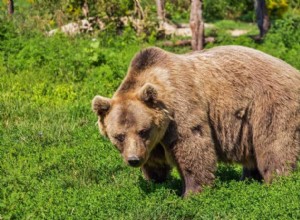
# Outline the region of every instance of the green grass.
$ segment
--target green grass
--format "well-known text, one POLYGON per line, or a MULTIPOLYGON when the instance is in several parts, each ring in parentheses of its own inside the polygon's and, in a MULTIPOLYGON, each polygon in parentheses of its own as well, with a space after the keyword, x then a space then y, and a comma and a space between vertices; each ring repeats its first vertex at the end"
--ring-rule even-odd
MULTIPOLYGON (((0 219, 300 219, 300 170, 296 171, 293 175, 279 179, 269 186, 253 181, 240 182, 241 166, 219 164, 216 183, 213 187, 205 189, 201 194, 185 199, 180 198, 181 183, 178 173, 174 171, 171 178, 164 184, 155 184, 144 180, 140 170, 128 167, 124 164, 120 155, 108 141, 101 137, 95 124, 96 117, 91 110, 91 101, 95 94, 111 96, 124 76, 132 56, 146 45, 130 36, 93 40, 87 37, 68 38, 60 35, 50 38, 37 34, 26 36, 14 34, 12 29, 10 37, 2 37, 0 43, 0 207, 0 219)), ((260 49, 282 58, 299 68, 299 42, 292 43, 292 47, 288 47, 284 44, 273 44, 269 39, 280 39, 280 32, 270 34, 263 44, 257 45, 248 37, 232 38, 225 34, 219 32, 217 44, 242 44, 260 49)), ((189 47, 181 49, 175 49, 178 53, 188 51, 189 47)), ((173 51, 174 48, 166 48, 173 51)))
POLYGON ((222 20, 215 22, 214 25, 217 29, 224 30, 232 30, 236 29, 247 30, 253 32, 258 32, 258 30, 256 24, 252 23, 248 23, 244 22, 229 20, 222 20))

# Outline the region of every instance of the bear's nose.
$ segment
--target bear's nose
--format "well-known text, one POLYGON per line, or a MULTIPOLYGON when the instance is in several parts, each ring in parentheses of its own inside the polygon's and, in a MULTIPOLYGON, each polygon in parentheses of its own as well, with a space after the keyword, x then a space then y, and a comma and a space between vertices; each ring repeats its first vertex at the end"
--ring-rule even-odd
POLYGON ((132 156, 128 158, 128 162, 130 166, 135 167, 139 166, 140 162, 140 159, 136 156, 132 156))

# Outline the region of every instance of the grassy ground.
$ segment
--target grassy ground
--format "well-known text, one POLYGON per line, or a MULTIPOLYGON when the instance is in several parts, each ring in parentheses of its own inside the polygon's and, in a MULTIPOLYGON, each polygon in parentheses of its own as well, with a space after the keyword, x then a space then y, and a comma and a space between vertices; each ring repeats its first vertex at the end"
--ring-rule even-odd
MULTIPOLYGON (((95 124, 97 118, 91 111, 91 99, 97 94, 110 96, 121 82, 131 58, 141 48, 147 46, 132 38, 115 39, 67 38, 59 35, 51 38, 46 38, 41 35, 26 37, 16 35, 12 33, 8 37, 2 36, 0 44, 0 195, 0 219, 300 219, 300 170, 290 176, 279 179, 273 184, 269 186, 253 181, 240 182, 239 177, 241 173, 241 167, 237 165, 228 165, 220 164, 215 185, 196 196, 184 200, 179 196, 181 184, 178 173, 174 171, 171 178, 164 184, 155 184, 144 180, 139 170, 127 167, 123 162, 119 154, 109 142, 101 137, 95 124)), ((285 45, 272 44, 267 38, 263 44, 257 45, 248 37, 233 38, 225 33, 217 33, 217 44, 242 44, 260 49, 282 58, 299 68, 299 44, 294 43, 290 49, 285 45)), ((276 31, 268 36, 273 40, 280 37, 276 31)), ((188 51, 189 48, 175 50, 180 52, 188 51)))

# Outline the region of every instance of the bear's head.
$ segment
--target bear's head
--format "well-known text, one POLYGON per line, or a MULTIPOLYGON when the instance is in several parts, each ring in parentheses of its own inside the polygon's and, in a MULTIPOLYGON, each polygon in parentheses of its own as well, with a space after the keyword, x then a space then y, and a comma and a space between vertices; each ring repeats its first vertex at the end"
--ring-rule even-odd
POLYGON ((146 83, 134 92, 118 95, 116 95, 111 99, 100 96, 95 96, 92 102, 92 109, 98 116, 98 125, 101 134, 109 138, 111 142, 115 145, 122 155, 125 162, 131 166, 135 167, 139 167, 146 163, 149 157, 151 152, 154 148, 162 139, 171 120, 165 107, 159 99, 158 90, 154 84, 146 83))

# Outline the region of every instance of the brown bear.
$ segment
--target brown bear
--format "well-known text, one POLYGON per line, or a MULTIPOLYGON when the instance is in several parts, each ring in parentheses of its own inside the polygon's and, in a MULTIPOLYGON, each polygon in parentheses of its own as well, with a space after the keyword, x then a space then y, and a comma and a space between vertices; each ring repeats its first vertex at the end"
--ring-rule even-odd
POLYGON ((126 163, 134 167, 141 167, 146 178, 158 182, 165 181, 173 166, 177 168, 183 181, 183 196, 191 192, 198 192, 206 185, 212 184, 218 161, 233 163, 239 163, 243 165, 243 178, 262 178, 266 183, 270 183, 275 175, 286 175, 295 169, 300 150, 300 73, 294 68, 281 60, 256 50, 239 46, 220 46, 212 49, 180 55, 174 54, 155 47, 142 50, 132 61, 127 74, 120 86, 111 99, 96 95, 92 102, 92 108, 97 113, 100 132, 111 140, 122 155, 126 163))

